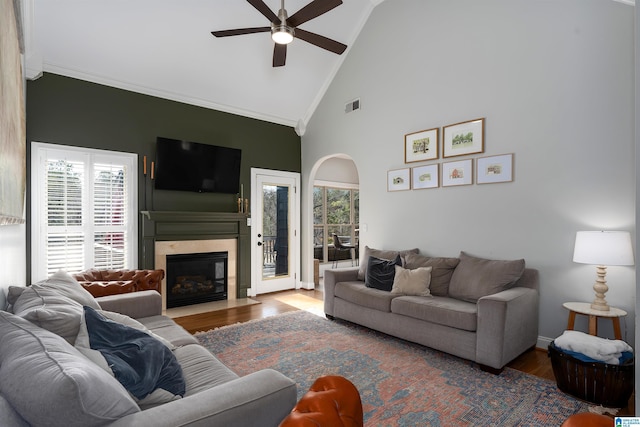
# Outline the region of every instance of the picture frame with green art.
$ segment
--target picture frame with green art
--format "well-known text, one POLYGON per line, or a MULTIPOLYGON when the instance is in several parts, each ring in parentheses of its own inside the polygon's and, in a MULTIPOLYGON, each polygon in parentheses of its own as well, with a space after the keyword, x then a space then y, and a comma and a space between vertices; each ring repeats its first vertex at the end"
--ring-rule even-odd
POLYGON ((431 129, 405 134, 405 163, 410 163, 431 160, 438 159, 439 155, 438 151, 439 141, 439 128, 435 128, 431 129))
POLYGON ((467 121, 446 126, 443 129, 443 158, 453 157, 479 153, 484 153, 484 126, 485 118, 478 119, 467 121))
POLYGON ((411 168, 411 181, 412 189, 416 190, 418 189, 422 189, 439 188, 439 164, 434 164, 432 165, 428 165, 411 168))

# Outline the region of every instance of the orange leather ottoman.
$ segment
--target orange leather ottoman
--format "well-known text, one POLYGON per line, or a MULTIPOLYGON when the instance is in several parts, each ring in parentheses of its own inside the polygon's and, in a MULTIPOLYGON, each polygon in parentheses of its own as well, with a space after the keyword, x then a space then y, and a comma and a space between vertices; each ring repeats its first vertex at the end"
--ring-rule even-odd
POLYGON ((293 427, 298 426, 319 427, 363 427, 363 411, 360 396, 356 387, 348 380, 341 376, 324 376, 318 378, 312 385, 309 391, 304 395, 286 418, 280 423, 280 427, 293 427))
POLYGON ((580 413, 570 416, 568 419, 564 421, 561 427, 605 427, 614 426, 614 420, 611 418, 603 415, 592 413, 580 413))
POLYGON ((89 269, 73 275, 76 280, 95 297, 119 294, 147 290, 155 290, 160 293, 161 289, 161 281, 164 277, 164 270, 112 270, 89 269))

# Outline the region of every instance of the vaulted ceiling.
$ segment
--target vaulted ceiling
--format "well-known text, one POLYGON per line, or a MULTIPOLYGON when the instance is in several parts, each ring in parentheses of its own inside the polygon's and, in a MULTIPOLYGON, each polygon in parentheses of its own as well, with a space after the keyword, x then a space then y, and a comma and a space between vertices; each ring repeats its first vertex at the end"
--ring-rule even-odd
MULTIPOLYGON (((383 0, 344 0, 343 4, 299 26, 303 29, 331 38, 347 45, 346 52, 340 56, 296 38, 288 47, 285 67, 271 67, 274 44, 268 32, 221 38, 212 37, 211 31, 240 28, 269 26, 269 20, 245 0, 27 0, 24 12, 27 78, 37 78, 41 72, 49 72, 295 127, 304 127, 375 6, 383 0)), ((313 0, 285 0, 285 8, 290 16, 313 0)), ((264 0, 265 4, 277 15, 281 0, 264 0)))

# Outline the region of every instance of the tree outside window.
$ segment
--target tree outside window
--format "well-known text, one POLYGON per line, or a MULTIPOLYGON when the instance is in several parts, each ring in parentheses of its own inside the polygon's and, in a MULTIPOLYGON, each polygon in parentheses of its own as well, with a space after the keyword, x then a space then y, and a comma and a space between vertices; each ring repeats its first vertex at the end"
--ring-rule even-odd
POLYGON ((347 243, 357 241, 357 235, 359 219, 359 191, 355 189, 314 186, 313 203, 314 233, 314 258, 324 261, 332 261, 336 254, 333 248, 333 233, 339 236, 347 243))

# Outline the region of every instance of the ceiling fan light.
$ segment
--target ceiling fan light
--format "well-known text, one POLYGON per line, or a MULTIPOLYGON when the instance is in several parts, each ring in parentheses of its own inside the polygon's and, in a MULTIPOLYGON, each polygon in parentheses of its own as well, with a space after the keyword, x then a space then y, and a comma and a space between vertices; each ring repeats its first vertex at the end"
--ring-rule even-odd
POLYGON ((275 43, 280 44, 288 44, 292 42, 294 38, 294 30, 290 27, 282 24, 272 28, 272 39, 275 43))

